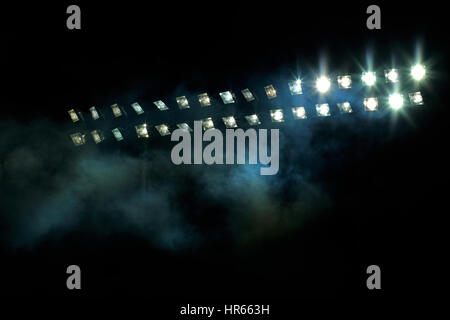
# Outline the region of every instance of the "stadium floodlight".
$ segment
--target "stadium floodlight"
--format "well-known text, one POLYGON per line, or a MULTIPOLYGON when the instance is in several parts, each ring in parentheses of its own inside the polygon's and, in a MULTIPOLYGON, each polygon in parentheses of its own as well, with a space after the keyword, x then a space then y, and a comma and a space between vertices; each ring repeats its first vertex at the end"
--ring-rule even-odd
POLYGON ((329 78, 325 76, 320 76, 316 81, 316 88, 320 93, 324 93, 328 91, 330 89, 331 85, 330 79, 329 78))
POLYGON ((275 87, 274 89, 273 85, 269 85, 264 87, 266 94, 268 98, 268 99, 272 99, 277 97, 277 93, 275 87))
POLYGON ((91 134, 93 139, 96 144, 97 144, 103 141, 104 139, 104 137, 101 131, 99 130, 94 130, 90 132, 92 133, 91 134))
POLYGON ((249 102, 255 100, 255 98, 248 88, 247 89, 241 90, 241 92, 248 103, 249 102))
POLYGON ((131 106, 137 114, 138 115, 140 115, 144 113, 144 111, 140 105, 138 104, 140 103, 134 102, 136 103, 132 103, 131 106))
POLYGON ((119 104, 114 104, 112 105, 111 106, 111 107, 113 114, 116 118, 122 116, 122 111, 118 105, 119 104))
POLYGON ((302 94, 302 90, 301 81, 302 80, 298 79, 294 81, 289 81, 288 83, 291 95, 297 95, 302 94))
POLYGON ((85 136, 86 135, 79 132, 77 133, 71 134, 70 136, 75 146, 79 146, 84 145, 86 141, 85 136))
POLYGON ((352 85, 352 80, 350 75, 345 75, 341 76, 338 76, 337 79, 338 84, 339 88, 344 89, 350 89, 352 85))
POLYGON ((112 131, 113 134, 117 142, 118 141, 122 141, 124 138, 121 132, 118 128, 114 128, 112 131))
POLYGON ((237 126, 237 124, 235 118, 233 116, 229 116, 227 117, 223 117, 222 119, 227 129, 228 128, 236 128, 237 126))
POLYGON ((210 117, 208 117, 201 120, 202 122, 202 124, 203 130, 207 131, 206 130, 214 128, 214 124, 212 118, 210 117))
POLYGON ((198 99, 201 106, 202 107, 204 107, 211 106, 211 102, 209 97, 207 93, 203 93, 198 95, 198 99))
POLYGON ((411 104, 416 105, 423 105, 423 100, 422 96, 420 92, 415 92, 413 93, 409 93, 409 97, 411 104))
POLYGON ((167 124, 162 124, 160 125, 156 125, 155 127, 158 132, 161 136, 166 136, 171 134, 169 128, 167 124))
POLYGON ((411 76, 412 76, 414 80, 419 81, 423 79, 426 73, 426 70, 424 66, 420 64, 415 64, 411 69, 411 76))
POLYGON ((159 100, 154 102, 153 102, 157 107, 159 110, 164 111, 169 109, 165 103, 163 101, 159 100))
POLYGON ((316 109, 318 116, 323 117, 330 116, 330 108, 328 103, 325 103, 321 104, 316 104, 316 109))
POLYGON ((307 118, 306 113, 306 111, 304 107, 293 107, 292 109, 293 115, 295 119, 305 119, 307 118))
POLYGON ((148 132, 147 125, 146 123, 142 123, 144 124, 136 125, 135 127, 138 138, 149 138, 149 134, 148 132))
POLYGON ((361 78, 364 84, 368 86, 372 86, 375 84, 376 80, 376 73, 374 72, 368 71, 370 72, 365 72, 362 74, 362 78, 361 78))
POLYGON ((89 110, 90 110, 91 116, 93 120, 96 120, 100 118, 100 115, 98 111, 97 111, 95 106, 91 106, 89 110))
POLYGON ((73 123, 80 121, 81 117, 81 114, 73 109, 69 110, 68 112, 71 119, 73 123))
POLYGON ((245 118, 249 124, 250 125, 252 126, 261 124, 261 123, 257 115, 255 114, 251 114, 253 115, 249 115, 245 116, 245 118))
POLYGON ((350 102, 346 101, 347 102, 337 103, 337 105, 341 113, 352 113, 353 111, 350 102))
POLYGON ((378 108, 378 99, 375 97, 370 97, 368 98, 364 98, 363 104, 366 111, 376 111, 378 108))
POLYGON ((228 104, 235 103, 235 101, 233 95, 230 91, 220 92, 219 94, 222 99, 224 104, 228 104))
POLYGON ((187 96, 179 96, 181 97, 177 97, 176 100, 179 107, 179 109, 186 109, 190 108, 188 101, 186 97, 187 96))
POLYGON ((397 83, 399 80, 399 74, 397 69, 393 68, 391 69, 386 69, 384 72, 387 84, 388 83, 397 83))
POLYGON ((389 96, 389 104, 391 108, 397 110, 402 108, 404 103, 404 100, 403 95, 402 95, 398 93, 394 93, 389 96))
POLYGON ((281 109, 273 109, 275 110, 270 110, 270 115, 273 123, 274 122, 284 122, 284 117, 283 110, 281 109))
POLYGON ((193 131, 187 123, 179 123, 181 124, 177 124, 177 126, 178 128, 186 131, 191 132, 193 131))

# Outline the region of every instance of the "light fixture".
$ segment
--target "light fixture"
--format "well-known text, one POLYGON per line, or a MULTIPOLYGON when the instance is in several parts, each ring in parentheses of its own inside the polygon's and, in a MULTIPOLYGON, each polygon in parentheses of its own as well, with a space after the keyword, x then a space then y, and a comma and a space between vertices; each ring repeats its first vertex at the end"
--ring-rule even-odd
POLYGON ((111 105, 111 107, 113 114, 116 118, 122 116, 122 111, 120 107, 119 108, 118 104, 115 104, 111 105))
POLYGON ((255 114, 251 114, 253 115, 249 115, 245 116, 245 118, 249 124, 250 125, 252 126, 261 124, 261 123, 257 115, 255 114))
POLYGON ((237 124, 235 118, 233 116, 229 116, 227 117, 223 117, 222 119, 227 129, 228 128, 236 128, 237 126, 237 124))
POLYGON ((137 115, 140 115, 144 113, 144 111, 140 105, 138 104, 140 103, 134 102, 136 103, 132 103, 131 106, 133 108, 137 115))
POLYGON ((158 132, 161 136, 165 136, 170 135, 170 131, 168 125, 166 124, 162 124, 160 125, 156 125, 155 127, 158 132))
POLYGON ((100 118, 100 114, 99 113, 96 109, 95 106, 91 106, 89 110, 90 110, 91 116, 93 120, 96 120, 100 118))
POLYGON ((368 98, 364 98, 363 104, 364 106, 366 111, 376 111, 378 108, 378 99, 375 97, 370 97, 368 98))
POLYGON ((96 144, 97 144, 103 141, 104 139, 104 137, 100 130, 95 130, 91 131, 91 134, 93 139, 96 144))
POLYGON ((248 88, 241 91, 241 92, 248 103, 249 102, 255 100, 255 98, 249 89, 248 88))
POLYGON ((304 107, 293 107, 292 109, 293 115, 295 119, 305 119, 307 118, 306 113, 306 111, 304 107))
POLYGON ((147 125, 146 123, 142 123, 144 124, 136 125, 135 127, 138 138, 149 138, 149 134, 147 129, 147 125))
POLYGON ((159 100, 154 102, 153 102, 157 107, 159 110, 164 111, 169 109, 165 103, 163 101, 159 100))
POLYGON ((73 123, 80 121, 81 117, 81 114, 73 109, 69 110, 68 112, 71 119, 73 123))
POLYGON ((328 103, 323 103, 325 104, 316 104, 316 109, 318 116, 323 117, 330 116, 330 108, 328 103))
POLYGON ((79 146, 84 145, 86 141, 85 136, 86 135, 79 132, 77 133, 71 134, 70 136, 75 146, 79 146))
POLYGON ((230 91, 220 92, 219 94, 222 99, 224 104, 230 104, 235 102, 234 97, 233 99, 233 95, 230 91))
POLYGON ((116 128, 112 130, 113 136, 115 137, 116 141, 122 141, 124 138, 121 132, 118 128, 116 128))
POLYGON ((389 96, 389 104, 391 108, 397 110, 402 108, 404 103, 404 100, 403 95, 402 95, 398 93, 394 93, 389 96))
POLYGON ((181 124, 177 124, 177 126, 178 128, 186 131, 191 132, 193 131, 187 123, 179 123, 181 124))
POLYGON ((351 76, 349 75, 345 75, 341 76, 338 76, 337 79, 338 84, 339 88, 344 89, 350 89, 352 84, 351 76))
POLYGON ((374 72, 370 72, 364 72, 362 75, 362 80, 365 85, 369 86, 373 86, 375 84, 376 80, 376 73, 374 72))
POLYGON ((273 109, 275 110, 270 110, 270 115, 273 123, 274 122, 284 122, 284 117, 283 110, 281 109, 273 109))
POLYGON ((328 91, 330 89, 331 83, 329 78, 325 76, 320 76, 316 81, 316 88, 320 93, 324 93, 328 91))
POLYGON ((274 85, 269 85, 264 87, 266 94, 268 98, 268 99, 272 99, 277 97, 277 93, 274 87, 272 86, 274 85))
POLYGON ((393 68, 391 69, 386 69, 384 72, 386 80, 386 82, 397 83, 399 80, 399 74, 397 69, 393 68))
POLYGON ((202 107, 204 107, 211 106, 211 102, 209 97, 207 93, 203 93, 198 95, 198 99, 201 106, 202 107))
POLYGON ((416 92, 412 93, 409 93, 409 97, 411 104, 416 105, 423 105, 423 98, 420 92, 416 92))
POLYGON ((302 90, 301 81, 302 80, 298 79, 294 81, 289 81, 288 83, 291 95, 297 95, 302 94, 302 90))
POLYGON ((187 96, 179 96, 181 97, 177 97, 176 100, 179 107, 179 109, 185 109, 190 108, 188 101, 186 97, 187 96))
POLYGON ((347 102, 337 103, 337 105, 341 113, 351 113, 353 112, 352 108, 350 104, 350 102, 346 101, 347 102))
POLYGON ((211 117, 208 117, 201 120, 202 122, 202 124, 203 130, 207 131, 206 130, 214 128, 214 124, 211 117))
POLYGON ((424 66, 420 64, 415 64, 411 69, 411 76, 412 76, 414 80, 419 81, 423 79, 426 73, 426 70, 424 66))

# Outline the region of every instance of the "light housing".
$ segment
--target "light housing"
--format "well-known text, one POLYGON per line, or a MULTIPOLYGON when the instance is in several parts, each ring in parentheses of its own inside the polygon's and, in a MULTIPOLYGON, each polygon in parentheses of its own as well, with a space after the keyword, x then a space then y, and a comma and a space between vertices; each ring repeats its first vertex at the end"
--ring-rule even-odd
POLYGON ((273 99, 277 97, 277 92, 275 88, 274 89, 273 85, 269 85, 264 87, 266 94, 268 98, 269 99, 273 99))
POLYGON ((241 90, 241 92, 246 100, 248 102, 250 102, 256 99, 255 98, 254 96, 248 88, 247 89, 241 90))
POLYGON ((118 104, 114 104, 110 106, 112 110, 114 117, 119 117, 123 115, 122 111, 118 104))
POLYGON ((253 115, 249 115, 245 116, 245 118, 249 124, 249 125, 253 126, 261 124, 261 123, 257 115, 255 114, 251 114, 253 115))
POLYGON ((353 111, 350 102, 346 101, 345 102, 339 103, 337 103, 337 105, 341 113, 352 113, 353 111))
POLYGON ((144 113, 144 112, 143 108, 138 104, 140 103, 134 102, 136 103, 132 103, 131 106, 138 116, 139 115, 140 115, 144 113))
POLYGON ((179 96, 181 97, 177 97, 176 100, 179 107, 179 109, 186 109, 190 108, 188 101, 186 97, 187 96, 179 96))
POLYGON ((302 94, 302 90, 301 81, 302 80, 298 79, 294 81, 289 81, 288 83, 291 95, 297 95, 302 94))
POLYGON ((375 97, 367 97, 369 98, 364 98, 363 104, 366 111, 374 111, 378 110, 378 99, 375 97))
POLYGON ((397 83, 399 80, 399 74, 398 69, 392 68, 393 69, 388 69, 384 70, 385 78, 387 83, 397 83))
POLYGON ((227 129, 228 128, 236 128, 237 126, 237 124, 235 118, 233 116, 229 116, 227 117, 223 117, 222 119, 227 129))
POLYGON ((376 74, 375 72, 367 71, 369 72, 365 72, 362 74, 362 78, 361 78, 363 83, 368 86, 373 86, 376 82, 376 74))
POLYGON ((420 64, 415 64, 417 65, 412 66, 411 71, 411 75, 414 80, 418 81, 422 80, 425 76, 426 72, 426 67, 420 64))
POLYGON ((317 115, 321 117, 326 117, 331 115, 330 111, 330 107, 328 103, 325 103, 321 104, 316 104, 316 107, 317 115))
POLYGON ((71 119, 73 123, 80 121, 82 119, 81 114, 73 109, 69 110, 68 112, 71 119))
POLYGON ((338 76, 337 79, 338 84, 339 88, 344 89, 350 89, 352 85, 352 80, 350 75, 345 75, 341 76, 338 76))
POLYGON ((171 134, 169 128, 170 127, 166 124, 162 124, 160 125, 156 125, 155 128, 161 136, 166 136, 171 134))
POLYGON ((284 122, 284 114, 282 109, 272 109, 274 110, 270 110, 270 115, 273 123, 274 122, 284 122))
POLYGON ((296 119, 305 119, 307 118, 306 111, 304 107, 300 106, 301 107, 294 107, 292 108, 293 116, 296 119))
POLYGON ((320 76, 322 77, 317 78, 316 83, 316 87, 317 91, 321 93, 325 93, 330 89, 331 85, 330 79, 329 78, 325 76, 320 76))
POLYGON ((164 111, 169 109, 165 103, 161 100, 158 100, 158 101, 153 102, 159 110, 164 111))
POLYGON ((421 92, 412 92, 414 93, 409 93, 409 98, 412 105, 422 105, 424 104, 422 94, 421 96, 421 92))
POLYGON ((224 104, 228 104, 235 103, 234 96, 230 91, 226 91, 224 92, 220 92, 219 94, 222 99, 222 100, 224 104))
POLYGON ((120 128, 116 128, 112 129, 112 131, 113 135, 116 140, 116 141, 120 141, 124 140, 124 138, 120 130, 118 129, 120 128))
POLYGON ((91 135, 95 143, 97 144, 103 141, 104 139, 104 137, 101 131, 99 130, 93 130, 92 132, 91 130, 91 135))
POLYGON ((95 106, 93 106, 89 108, 91 115, 92 119, 95 120, 99 119, 100 117, 100 115, 95 106))
POLYGON ((398 93, 394 93, 390 95, 388 100, 389 102, 390 107, 395 110, 401 109, 403 107, 404 103, 404 99, 402 94, 398 93))
POLYGON ((209 97, 207 93, 203 93, 198 95, 198 99, 201 106, 202 107, 206 107, 211 106, 211 102, 209 97))
POLYGON ((71 139, 75 146, 80 146, 85 144, 86 143, 85 134, 83 134, 79 132, 75 133, 70 135, 71 139))
POLYGON ((135 127, 138 138, 149 138, 149 132, 148 134, 147 124, 145 123, 137 125, 135 127))
POLYGON ((181 124, 177 124, 177 126, 178 128, 186 131, 191 132, 193 131, 187 123, 179 123, 181 124))
POLYGON ((206 130, 214 128, 214 124, 212 118, 210 117, 206 117, 208 118, 201 119, 202 123, 202 127, 205 132, 206 130))

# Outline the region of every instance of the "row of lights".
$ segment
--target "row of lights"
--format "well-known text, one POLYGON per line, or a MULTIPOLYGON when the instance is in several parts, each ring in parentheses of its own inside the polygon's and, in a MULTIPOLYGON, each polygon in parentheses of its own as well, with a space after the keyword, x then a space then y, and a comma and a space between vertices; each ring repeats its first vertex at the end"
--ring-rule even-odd
MULTIPOLYGON (((404 106, 404 100, 403 95, 397 93, 390 95, 388 100, 389 106, 396 111, 404 106)), ((368 97, 363 100, 364 109, 370 112, 378 110, 379 104, 377 97, 368 97)), ((326 117, 331 115, 329 103, 322 103, 315 106, 318 117, 326 117)), ((144 123, 135 126, 136 133, 138 138, 150 138, 148 124, 144 123)), ((284 114, 283 109, 274 109, 269 111, 272 122, 284 122, 284 114)), ((294 119, 306 119, 307 117, 305 106, 291 108, 294 119)), ((71 138, 76 147, 86 143, 86 135, 79 132, 71 135, 71 138)), ((409 98, 412 105, 423 105, 423 99, 420 92, 409 93, 409 98)), ((233 115, 221 118, 226 128, 237 128, 237 122, 233 115)), ((352 113, 353 111, 350 101, 336 103, 341 113, 352 113)), ((171 134, 168 124, 155 125, 155 128, 161 136, 166 136, 171 134)), ((244 116, 249 125, 253 126, 261 124, 259 117, 255 114, 244 116)), ((95 143, 101 143, 105 138, 100 130, 92 130, 91 135, 95 143)), ((201 119, 203 130, 214 128, 214 124, 211 117, 201 119)), ((123 134, 119 128, 115 128, 111 131, 114 137, 118 142, 124 140, 123 134)), ((186 123, 181 123, 176 126, 187 131, 192 132, 192 128, 186 123)))

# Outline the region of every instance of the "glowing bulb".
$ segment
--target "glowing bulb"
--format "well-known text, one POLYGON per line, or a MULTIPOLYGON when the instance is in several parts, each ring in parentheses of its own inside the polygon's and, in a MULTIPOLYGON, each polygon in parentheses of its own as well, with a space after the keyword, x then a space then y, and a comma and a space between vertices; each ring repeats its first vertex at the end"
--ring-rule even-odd
POLYGON ((392 108, 397 110, 403 107, 403 104, 404 100, 402 95, 397 93, 393 93, 395 94, 390 95, 389 99, 389 103, 391 107, 392 108))
POLYGON ((362 81, 368 86, 372 86, 374 85, 376 81, 376 77, 375 72, 364 72, 362 76, 362 81))
POLYGON ((331 84, 329 79, 327 77, 323 76, 319 78, 318 78, 316 82, 316 87, 319 92, 323 93, 327 92, 330 88, 331 84))
POLYGON ((411 76, 412 76, 414 80, 418 81, 424 78, 426 71, 424 66, 419 64, 417 64, 411 68, 411 76))

